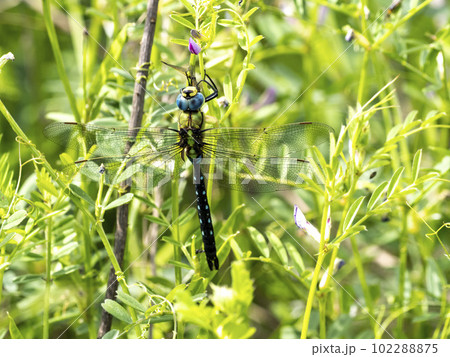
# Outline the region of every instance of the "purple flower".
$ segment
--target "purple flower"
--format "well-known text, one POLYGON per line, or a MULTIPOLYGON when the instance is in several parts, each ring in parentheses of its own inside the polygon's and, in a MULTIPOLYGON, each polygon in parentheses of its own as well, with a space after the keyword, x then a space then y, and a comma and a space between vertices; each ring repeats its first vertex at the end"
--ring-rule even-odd
POLYGON ((196 55, 198 55, 200 53, 201 49, 200 45, 199 45, 191 38, 189 38, 189 45, 188 47, 190 52, 196 55))
POLYGON ((295 205, 294 210, 294 219, 297 226, 303 230, 311 237, 317 242, 320 243, 321 237, 321 236, 319 232, 310 222, 306 220, 306 218, 297 205, 295 205))

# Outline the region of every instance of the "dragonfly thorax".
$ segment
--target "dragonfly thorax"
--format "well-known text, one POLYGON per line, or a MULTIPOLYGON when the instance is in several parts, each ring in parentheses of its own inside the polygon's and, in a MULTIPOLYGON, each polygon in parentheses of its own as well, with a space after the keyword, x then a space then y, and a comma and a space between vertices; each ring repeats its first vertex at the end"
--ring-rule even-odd
POLYGON ((188 111, 184 111, 180 113, 179 118, 179 129, 201 129, 203 124, 203 113, 199 111, 193 111, 195 112, 188 111))
POLYGON ((180 140, 179 140, 178 144, 182 149, 181 156, 184 161, 186 157, 192 161, 193 159, 202 156, 203 138, 202 129, 186 128, 181 128, 179 132, 179 136, 180 140))

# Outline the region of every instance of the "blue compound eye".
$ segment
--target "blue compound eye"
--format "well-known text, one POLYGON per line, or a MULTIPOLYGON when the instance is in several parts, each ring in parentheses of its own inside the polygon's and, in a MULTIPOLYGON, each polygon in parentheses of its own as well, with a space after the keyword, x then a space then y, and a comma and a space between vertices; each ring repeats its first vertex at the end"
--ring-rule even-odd
POLYGON ((183 111, 184 111, 188 110, 189 106, 189 100, 182 96, 184 95, 180 94, 179 94, 176 100, 176 103, 179 109, 183 111))
MULTIPOLYGON (((199 91, 195 96, 189 99, 189 110, 195 111, 199 110, 202 106, 204 104, 205 100, 204 96, 199 91)), ((178 104, 178 101, 177 102, 178 104)))

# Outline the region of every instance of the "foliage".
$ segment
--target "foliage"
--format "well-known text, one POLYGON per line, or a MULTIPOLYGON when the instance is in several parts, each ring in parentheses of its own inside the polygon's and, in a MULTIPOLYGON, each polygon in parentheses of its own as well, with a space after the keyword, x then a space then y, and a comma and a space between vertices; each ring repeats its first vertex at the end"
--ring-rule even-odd
POLYGON ((240 1, 161 0, 147 88, 143 126, 175 127, 177 118, 175 98, 185 82, 175 70, 163 67, 161 61, 183 66, 198 62, 197 74, 208 73, 218 85, 221 98, 207 104, 207 126, 265 127, 301 121, 326 122, 337 130, 328 149, 309 152, 317 181, 305 176, 304 189, 253 197, 208 186, 221 270, 210 273, 203 255, 195 251, 202 244, 190 186, 181 180, 146 193, 137 190, 119 198, 119 188, 60 173, 60 167, 76 159, 43 138, 42 131, 48 119, 121 127, 129 120, 146 0, 124 0, 108 2, 69 0, 54 2, 43 0, 43 9, 32 8, 25 2, 0 4, 0 54, 15 54, 0 59, 0 132, 0 305, 0 336, 11 338, 96 338, 101 308, 114 315, 113 329, 104 338, 162 337, 191 338, 315 338, 446 338, 450 335, 448 224, 449 123, 447 114, 450 108, 449 69, 450 42, 449 9, 444 2, 404 0, 396 11, 388 11, 388 1, 240 1), (120 268, 111 249, 117 205, 130 203, 130 225, 124 265, 120 268), (320 244, 296 228, 292 213, 296 203, 320 233, 320 244), (102 301, 111 263, 121 284, 117 300, 102 301), (202 49, 198 56, 188 54, 188 41, 192 35, 202 49))

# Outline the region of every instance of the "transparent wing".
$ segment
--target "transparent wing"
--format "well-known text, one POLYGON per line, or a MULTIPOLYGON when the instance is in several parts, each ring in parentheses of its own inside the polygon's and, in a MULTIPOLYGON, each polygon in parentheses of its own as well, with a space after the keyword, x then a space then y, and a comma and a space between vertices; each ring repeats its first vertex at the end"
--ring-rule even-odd
POLYGON ((64 168, 65 173, 73 173, 79 170, 84 175, 92 180, 97 181, 101 172, 105 177, 105 183, 114 184, 133 178, 134 185, 139 188, 150 188, 168 181, 173 175, 175 165, 180 165, 180 160, 176 160, 182 150, 178 144, 179 136, 176 130, 165 128, 138 128, 132 131, 124 129, 109 128, 73 123, 53 123, 46 127, 44 131, 45 136, 57 144, 88 153, 84 159, 76 161, 74 165, 69 165, 64 168), (126 155, 128 143, 132 144, 126 155))
POLYGON ((330 136, 334 131, 330 126, 322 123, 303 122, 258 129, 250 128, 228 128, 206 129, 204 132, 204 142, 220 151, 230 150, 247 154, 257 155, 263 157, 285 157, 304 152, 305 150, 314 145, 317 146, 328 141, 330 136))
POLYGON ((306 122, 283 125, 277 127, 258 129, 228 128, 205 130, 204 135, 204 141, 202 167, 202 171, 207 177, 215 180, 222 186, 227 186, 231 189, 250 192, 266 192, 291 189, 298 187, 303 181, 299 174, 315 177, 310 162, 300 155, 313 145, 319 145, 328 141, 333 129, 327 125, 319 123, 306 122), (211 169, 210 165, 214 163, 214 168, 211 169))

